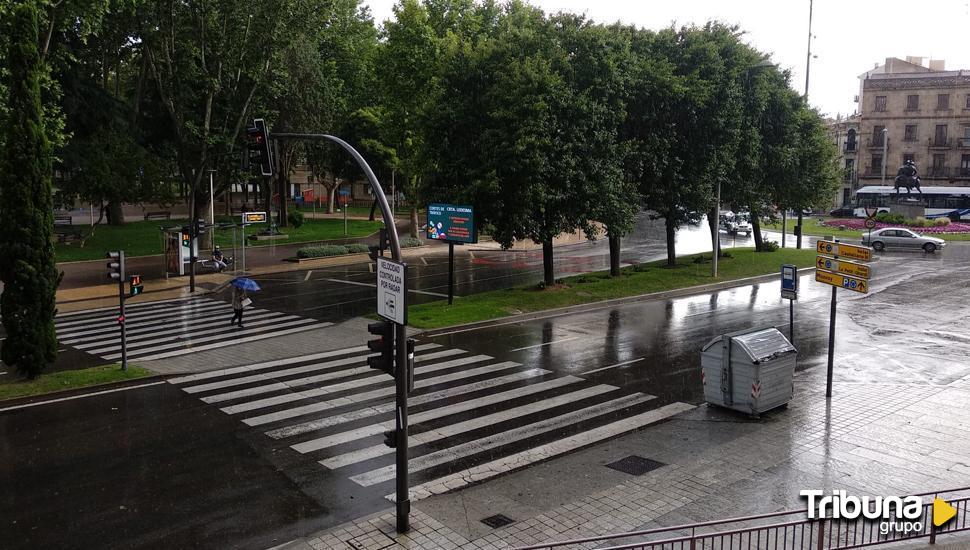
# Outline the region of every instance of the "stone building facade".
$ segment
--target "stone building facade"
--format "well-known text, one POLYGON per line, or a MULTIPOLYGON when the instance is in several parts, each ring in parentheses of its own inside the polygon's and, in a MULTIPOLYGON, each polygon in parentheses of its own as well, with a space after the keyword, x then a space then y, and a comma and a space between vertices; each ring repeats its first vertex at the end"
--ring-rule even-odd
POLYGON ((859 127, 857 134, 860 150, 857 156, 858 186, 892 184, 897 170, 907 158, 915 161, 925 185, 940 186, 967 186, 970 181, 970 70, 946 71, 942 60, 931 60, 928 66, 924 66, 922 58, 911 57, 904 60, 889 57, 885 63, 860 76, 860 93, 858 99, 860 107, 859 127))

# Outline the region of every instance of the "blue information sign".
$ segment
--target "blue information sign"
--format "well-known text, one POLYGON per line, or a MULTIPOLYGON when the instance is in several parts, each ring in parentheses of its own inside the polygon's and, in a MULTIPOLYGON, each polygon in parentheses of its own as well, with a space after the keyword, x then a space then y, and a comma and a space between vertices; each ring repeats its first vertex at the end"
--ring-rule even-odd
POLYGON ((797 266, 788 264, 783 264, 781 270, 781 287, 782 297, 786 299, 797 299, 797 287, 798 281, 797 270, 797 266))
POLYGON ((435 203, 427 206, 427 238, 446 242, 474 244, 478 242, 477 230, 475 225, 474 214, 472 206, 435 203))

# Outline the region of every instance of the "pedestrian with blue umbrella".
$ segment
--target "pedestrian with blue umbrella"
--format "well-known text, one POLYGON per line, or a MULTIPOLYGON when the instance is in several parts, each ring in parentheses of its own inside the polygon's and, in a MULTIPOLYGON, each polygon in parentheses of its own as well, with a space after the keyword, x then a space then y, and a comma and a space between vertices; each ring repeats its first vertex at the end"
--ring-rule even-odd
POLYGON ((229 283, 233 286, 232 301, 232 305, 234 312, 230 325, 237 324, 240 329, 244 328, 243 323, 243 312, 244 308, 253 302, 248 296, 247 292, 260 290, 259 286, 253 279, 239 277, 234 279, 229 283))

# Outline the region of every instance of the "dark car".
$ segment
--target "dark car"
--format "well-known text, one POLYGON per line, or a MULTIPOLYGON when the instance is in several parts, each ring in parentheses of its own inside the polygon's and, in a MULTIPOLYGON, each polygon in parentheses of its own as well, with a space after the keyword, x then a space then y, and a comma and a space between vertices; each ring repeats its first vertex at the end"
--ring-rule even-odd
POLYGON ((854 212, 855 208, 851 206, 843 206, 833 210, 829 212, 829 216, 838 218, 840 217, 844 218, 849 217, 854 217, 855 213, 854 212))

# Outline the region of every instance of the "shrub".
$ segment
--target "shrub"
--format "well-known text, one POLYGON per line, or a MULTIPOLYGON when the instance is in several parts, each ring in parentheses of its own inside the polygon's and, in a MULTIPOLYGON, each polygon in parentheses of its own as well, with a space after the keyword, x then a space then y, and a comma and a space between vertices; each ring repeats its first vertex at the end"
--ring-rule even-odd
POLYGON ((318 246, 310 246, 304 247, 298 250, 297 255, 298 258, 314 258, 335 256, 347 254, 348 252, 348 247, 341 245, 322 245, 318 246))
POLYGON ((302 212, 295 210, 290 210, 287 215, 287 220, 290 225, 295 228, 298 228, 302 226, 304 222, 304 215, 302 212))
POLYGON ((944 227, 950 224, 952 220, 948 217, 939 217, 929 221, 933 222, 931 226, 936 227, 944 227))
POLYGON ((400 244, 402 248, 408 248, 422 246, 423 243, 421 239, 412 237, 408 237, 403 239, 402 239, 400 244))
POLYGON ((347 253, 365 253, 369 252, 369 246, 361 243, 354 243, 346 245, 347 253))
POLYGON ((876 215, 876 221, 888 224, 902 224, 905 222, 905 218, 900 214, 896 214, 885 212, 881 212, 876 215))
POLYGON ((773 252, 778 250, 779 246, 776 241, 764 240, 761 252, 773 252))

